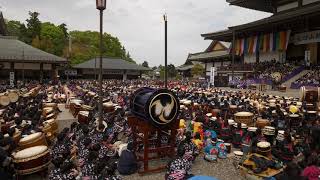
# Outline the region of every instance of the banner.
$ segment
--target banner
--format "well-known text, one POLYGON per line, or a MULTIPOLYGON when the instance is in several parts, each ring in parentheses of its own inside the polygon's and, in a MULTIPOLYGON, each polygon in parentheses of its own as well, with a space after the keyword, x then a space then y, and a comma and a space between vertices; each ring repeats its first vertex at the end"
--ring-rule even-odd
POLYGON ((214 76, 215 76, 217 72, 215 67, 211 67, 210 78, 210 84, 214 86, 214 76))
MULTIPOLYGON (((235 54, 240 56, 244 54, 254 54, 258 52, 266 52, 283 51, 287 50, 289 40, 291 32, 291 30, 286 30, 288 31, 275 32, 266 34, 262 34, 245 38, 240 39, 236 39, 235 44, 235 54)), ((319 40, 320 38, 320 33, 319 35, 319 40)))

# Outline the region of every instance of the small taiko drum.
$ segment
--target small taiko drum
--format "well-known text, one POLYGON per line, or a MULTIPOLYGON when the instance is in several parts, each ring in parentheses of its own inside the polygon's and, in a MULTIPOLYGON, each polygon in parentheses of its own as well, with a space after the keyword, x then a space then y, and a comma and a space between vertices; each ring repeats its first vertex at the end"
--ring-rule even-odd
POLYGON ((282 142, 284 139, 284 132, 286 131, 282 130, 279 130, 277 135, 276 140, 282 142))
POLYGON ((78 115, 81 110, 81 105, 79 104, 75 104, 74 107, 74 112, 72 112, 73 116, 76 117, 78 115))
POLYGON ((42 127, 43 134, 44 132, 47 140, 47 141, 51 141, 52 142, 53 141, 55 137, 53 133, 52 134, 52 129, 50 125, 49 124, 45 124, 43 128, 42 127))
POLYGON ((242 159, 244 154, 243 153, 242 151, 236 151, 232 152, 234 153, 233 159, 233 163, 236 165, 238 165, 242 159))
POLYGON ((14 103, 18 101, 19 97, 19 95, 17 91, 13 90, 12 90, 8 92, 8 96, 10 100, 11 103, 14 103))
POLYGON ((237 105, 230 105, 229 108, 231 114, 232 112, 232 114, 236 113, 238 108, 237 105))
POLYGON ((269 157, 271 156, 271 144, 268 142, 261 142, 257 143, 257 153, 264 156, 269 157))
POLYGON ((226 147, 227 153, 230 154, 231 152, 231 144, 229 143, 224 143, 226 147))
POLYGON ((289 115, 290 119, 290 127, 295 129, 299 128, 301 123, 299 114, 291 114, 289 115))
POLYGON ((270 122, 268 119, 264 119, 258 118, 256 122, 256 127, 257 127, 261 129, 262 129, 266 126, 270 126, 271 123, 270 122))
POLYGON ((56 113, 50 113, 52 114, 48 114, 46 117, 46 120, 54 119, 58 116, 57 115, 56 113))
POLYGON ((38 132, 33 134, 32 134, 20 139, 19 143, 18 144, 21 149, 24 149, 35 146, 43 145, 47 146, 47 144, 45 136, 42 132, 38 132))
POLYGON ((236 123, 243 123, 249 125, 251 125, 253 122, 253 113, 249 112, 239 112, 235 114, 234 113, 234 118, 236 123))
POLYGON ((74 117, 77 115, 81 108, 81 103, 84 101, 77 99, 73 99, 71 100, 70 101, 70 110, 74 117))
POLYGON ((13 155, 13 159, 14 167, 16 171, 19 175, 25 175, 30 174, 41 171, 46 169, 50 163, 51 157, 50 159, 50 154, 49 150, 47 146, 35 146, 17 152, 17 153, 13 155))
POLYGON ((58 125, 55 119, 50 119, 46 121, 44 121, 44 124, 46 124, 50 125, 51 129, 51 133, 54 135, 58 133, 58 125))
POLYGON ((81 111, 92 111, 94 108, 90 106, 86 105, 82 105, 81 107, 81 111))
POLYGON ((42 115, 45 116, 50 115, 48 114, 54 113, 54 108, 52 107, 45 107, 44 109, 43 107, 42 115))
POLYGON ((6 95, 8 94, 2 93, 0 95, 0 105, 2 106, 6 106, 10 104, 10 98, 6 95))
POLYGON ((105 102, 107 103, 103 103, 104 111, 104 112, 109 113, 114 111, 115 109, 114 104, 110 102, 105 102))
POLYGON ((307 106, 306 107, 307 111, 315 111, 317 109, 316 105, 312 104, 313 103, 309 103, 305 105, 307 106))
POLYGON ((57 103, 44 103, 43 106, 44 108, 49 107, 53 108, 57 108, 57 103))
POLYGON ((262 133, 265 135, 271 136, 275 135, 275 128, 271 126, 266 126, 262 129, 262 133))
POLYGON ((19 142, 21 138, 21 134, 22 134, 20 130, 16 129, 15 134, 14 132, 13 138, 16 143, 20 143, 19 142))
POLYGON ((89 111, 80 111, 78 115, 78 122, 81 124, 88 124, 89 122, 89 111))
POLYGON ((320 87, 317 88, 305 87, 304 86, 300 88, 300 101, 304 101, 308 103, 312 103, 320 101, 320 87))

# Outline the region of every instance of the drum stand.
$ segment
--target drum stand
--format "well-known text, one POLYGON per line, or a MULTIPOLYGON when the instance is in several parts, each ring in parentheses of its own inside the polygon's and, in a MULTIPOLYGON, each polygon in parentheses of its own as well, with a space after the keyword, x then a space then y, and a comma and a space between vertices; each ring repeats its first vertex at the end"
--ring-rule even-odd
MULTIPOLYGON (((143 161, 143 168, 139 170, 138 174, 142 174, 154 172, 158 172, 165 169, 167 164, 161 165, 156 166, 158 167, 150 168, 148 163, 154 160, 159 160, 163 158, 168 157, 173 158, 175 155, 175 150, 176 138, 177 130, 179 125, 179 121, 169 127, 164 128, 160 129, 155 127, 146 121, 135 116, 129 116, 128 119, 129 126, 131 127, 133 135, 133 145, 134 151, 137 156, 138 161, 143 161), (168 142, 164 143, 161 142, 162 137, 168 137, 168 142), (140 144, 142 144, 144 148, 143 147, 142 153, 137 150, 140 144), (157 134, 155 139, 153 138, 155 133, 157 134)), ((159 164, 158 162, 153 164, 159 164)))

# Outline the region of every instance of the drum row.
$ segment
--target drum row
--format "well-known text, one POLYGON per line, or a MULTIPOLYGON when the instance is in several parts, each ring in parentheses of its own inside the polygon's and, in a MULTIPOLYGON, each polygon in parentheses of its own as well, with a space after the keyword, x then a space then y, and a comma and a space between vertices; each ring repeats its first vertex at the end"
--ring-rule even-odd
MULTIPOLYGON (((14 165, 16 172, 20 175, 25 175, 30 174, 44 170, 49 166, 51 158, 46 139, 45 134, 41 132, 38 132, 27 136, 20 139, 18 143, 18 146, 20 150, 14 153, 13 154, 13 159, 14 165)), ((21 137, 21 132, 20 135, 21 137)))

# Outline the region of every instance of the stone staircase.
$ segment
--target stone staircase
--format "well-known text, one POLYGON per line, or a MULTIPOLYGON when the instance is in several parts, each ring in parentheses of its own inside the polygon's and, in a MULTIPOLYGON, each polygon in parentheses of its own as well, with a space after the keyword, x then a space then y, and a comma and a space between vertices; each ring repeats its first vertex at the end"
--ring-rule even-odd
POLYGON ((283 83, 282 84, 282 85, 288 87, 286 88, 290 88, 291 87, 291 83, 296 81, 297 80, 301 77, 308 73, 309 72, 311 71, 309 70, 303 70, 303 71, 296 75, 290 79, 286 81, 283 83))

